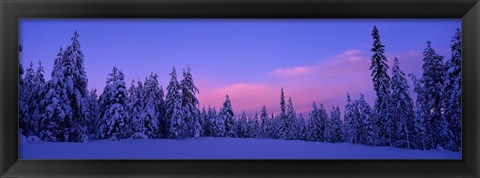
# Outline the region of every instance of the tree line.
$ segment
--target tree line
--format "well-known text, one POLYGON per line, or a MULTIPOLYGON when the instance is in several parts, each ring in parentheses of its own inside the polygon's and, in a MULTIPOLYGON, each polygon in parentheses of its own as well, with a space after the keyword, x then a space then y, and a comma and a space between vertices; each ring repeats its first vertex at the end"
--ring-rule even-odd
POLYGON ((353 101, 348 92, 342 120, 340 107, 336 106, 328 113, 323 105, 313 102, 311 110, 307 116, 295 112, 292 98, 288 96, 288 102, 282 87, 280 93, 280 113, 269 115, 264 105, 259 114, 248 115, 244 112, 239 116, 234 115, 232 104, 228 95, 219 110, 211 106, 200 108, 196 95, 199 91, 194 82, 190 67, 183 68, 182 79, 178 80, 175 66, 170 72, 170 80, 165 91, 158 81, 158 74, 152 73, 143 80, 132 80, 128 89, 123 72, 115 66, 108 75, 103 92, 98 97, 96 89, 87 90, 88 79, 85 71, 83 54, 78 40, 79 35, 76 31, 71 39, 72 43, 64 50, 60 48, 53 67, 50 80, 46 82, 41 62, 35 71, 32 62, 25 71, 20 63, 19 92, 19 116, 20 134, 27 136, 35 136, 45 141, 78 142, 100 139, 153 138, 162 138, 179 139, 206 137, 228 137, 274 139, 299 140, 336 143, 345 142, 375 146, 389 146, 413 149, 446 149, 454 151, 461 151, 461 30, 457 29, 451 41, 451 57, 445 61, 437 54, 428 41, 423 53, 423 72, 421 78, 408 74, 414 84, 414 91, 417 95, 415 102, 411 97, 405 73, 400 69, 399 61, 395 56, 390 75, 384 46, 381 42, 378 30, 375 26, 372 32, 373 42, 371 64, 370 68, 376 98, 373 107, 367 103, 363 94, 357 99, 353 101))

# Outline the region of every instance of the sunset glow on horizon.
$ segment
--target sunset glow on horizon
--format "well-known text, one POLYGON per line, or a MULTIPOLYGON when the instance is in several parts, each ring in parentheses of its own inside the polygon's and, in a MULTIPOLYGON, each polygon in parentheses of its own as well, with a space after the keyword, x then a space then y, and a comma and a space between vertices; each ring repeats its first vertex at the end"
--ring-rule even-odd
MULTIPOLYGON (((50 19, 21 19, 20 24, 20 44, 24 47, 20 59, 25 70, 32 61, 36 69, 39 59, 45 69, 45 78, 49 80, 55 58, 60 47, 64 48, 71 43, 70 39, 76 30, 80 33, 79 41, 85 57, 85 67, 87 72, 89 89, 96 88, 99 96, 105 85, 107 75, 115 65, 124 72, 127 88, 133 79, 143 81, 152 72, 158 74, 160 83, 165 91, 170 79, 169 74, 175 66, 179 82, 183 78, 182 69, 190 66, 195 84, 200 91, 197 95, 201 108, 211 106, 219 110, 228 93, 236 116, 242 112, 253 115, 265 105, 269 113, 277 113, 280 109, 280 89, 284 89, 287 101, 290 96, 297 113, 307 114, 312 109, 312 103, 323 104, 327 111, 338 105, 343 112, 346 101, 347 91, 354 100, 360 98, 360 93, 364 94, 368 103, 373 106, 375 95, 369 69, 370 63, 372 41, 371 32, 374 25, 378 27, 390 67, 394 57, 398 58, 403 72, 421 76, 422 56, 427 40, 432 41, 433 48, 447 60, 450 56, 450 41, 457 27, 461 26, 460 19, 327 19, 221 19, 156 19, 124 20, 104 19, 100 20, 50 19)), ((413 83, 408 80, 411 89, 413 83)))

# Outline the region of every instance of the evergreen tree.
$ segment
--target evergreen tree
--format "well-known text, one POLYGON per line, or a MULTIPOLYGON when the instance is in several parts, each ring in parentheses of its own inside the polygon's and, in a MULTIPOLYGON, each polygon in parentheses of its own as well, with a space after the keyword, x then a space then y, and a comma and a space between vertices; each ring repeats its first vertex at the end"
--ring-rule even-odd
MULTIPOLYGON (((166 101, 165 106, 165 111, 166 125, 172 126, 172 123, 169 122, 172 120, 175 106, 175 103, 177 99, 177 96, 180 96, 180 90, 181 90, 179 82, 178 83, 175 67, 173 67, 171 74, 170 72, 171 79, 168 86, 167 87, 166 101)), ((168 132, 170 133, 166 133, 167 137, 171 137, 173 136, 172 134, 174 133, 168 132)), ((171 129, 168 130, 171 131, 171 129)))
POLYGON ((106 135, 111 136, 111 140, 117 140, 121 138, 126 138, 125 128, 125 124, 127 117, 128 119, 128 114, 126 104, 126 88, 124 80, 124 73, 115 66, 114 66, 107 80, 111 88, 111 94, 109 99, 111 104, 105 112, 104 117, 105 122, 106 120, 106 125, 108 126, 106 135))
POLYGON ((299 140, 309 140, 305 137, 307 137, 307 128, 304 117, 302 113, 300 113, 296 123, 297 123, 297 135, 296 139, 299 140))
POLYGON ((341 129, 340 110, 338 106, 337 107, 333 107, 331 113, 331 127, 329 127, 329 140, 334 143, 342 142, 341 129))
POLYGON ((194 95, 200 92, 194 84, 193 78, 191 72, 190 66, 187 66, 187 69, 183 71, 183 80, 179 83, 182 83, 180 85, 182 93, 182 106, 184 107, 185 121, 187 125, 187 130, 186 134, 190 136, 193 136, 194 127, 196 118, 198 111, 197 107, 198 103, 198 99, 194 95))
POLYGON ((21 115, 23 116, 20 120, 19 124, 21 129, 23 132, 22 134, 28 137, 30 135, 34 135, 34 113, 36 109, 35 97, 36 83, 35 85, 36 76, 35 71, 33 67, 33 63, 30 63, 29 67, 26 70, 23 86, 24 91, 21 95, 21 100, 23 100, 23 102, 21 102, 22 111, 21 115))
POLYGON ((71 38, 72 44, 67 47, 63 54, 64 61, 63 61, 66 71, 65 70, 67 88, 67 92, 71 100, 71 105, 73 116, 66 126, 67 132, 66 130, 69 139, 66 141, 72 141, 76 142, 81 141, 85 141, 87 129, 86 124, 86 120, 88 120, 89 112, 88 100, 87 98, 88 92, 87 85, 88 81, 84 65, 84 56, 80 44, 78 40, 79 35, 76 30, 73 37, 71 38))
MULTIPOLYGON (((53 67, 51 79, 47 83, 45 89, 45 95, 43 101, 42 101, 45 107, 44 114, 40 121, 40 138, 45 141, 68 141, 67 130, 69 124, 73 117, 71 103, 70 98, 67 91, 69 86, 66 79, 68 70, 68 61, 63 58, 63 51, 60 47, 60 50, 55 61, 54 67, 53 67)), ((24 87, 25 91, 28 87, 27 83, 26 85, 28 70, 23 82, 25 82, 24 87)))
POLYGON ((143 112, 141 116, 143 118, 145 130, 145 134, 150 138, 158 138, 159 136, 160 124, 160 120, 163 120, 163 97, 163 93, 160 89, 158 82, 158 78, 157 74, 151 73, 149 77, 145 79, 144 88, 145 95, 143 99, 145 103, 143 112))
POLYGON ((445 119, 442 115, 442 94, 444 78, 445 76, 444 65, 442 61, 443 57, 436 54, 434 50, 431 46, 431 42, 427 41, 427 46, 423 53, 424 54, 423 73, 422 79, 423 87, 425 88, 423 93, 424 103, 420 106, 424 107, 423 111, 426 111, 425 120, 428 132, 427 138, 431 138, 431 143, 430 148, 435 149, 442 145, 443 147, 448 140, 450 135, 447 124, 445 119))
POLYGON ((99 117, 99 111, 100 113, 98 102, 98 98, 97 91, 96 89, 92 89, 89 93, 88 101, 89 105, 90 116, 88 117, 89 119, 86 124, 88 129, 87 133, 89 134, 89 138, 94 138, 95 130, 95 122, 99 117))
POLYGON ((254 117, 251 117, 248 122, 248 131, 250 138, 260 138, 260 126, 258 118, 258 113, 255 113, 254 117))
POLYGON ((430 140, 432 140, 427 137, 428 135, 427 124, 425 121, 425 119, 427 111, 424 111, 425 107, 422 106, 426 103, 425 101, 423 91, 424 93, 424 88, 420 80, 417 80, 416 76, 412 74, 409 74, 409 75, 414 83, 414 92, 418 93, 417 94, 417 97, 415 103, 415 113, 413 131, 413 139, 416 144, 418 149, 421 149, 426 150, 430 140))
POLYGON ((269 138, 269 134, 268 129, 269 125, 270 125, 269 118, 265 104, 262 108, 260 117, 261 121, 261 123, 262 137, 260 138, 265 138, 263 139, 269 138))
POLYGON ((448 147, 450 150, 457 151, 461 150, 461 141, 462 137, 461 132, 462 114, 461 109, 461 80, 462 76, 461 71, 461 59, 462 61, 461 52, 462 43, 461 38, 461 32, 458 27, 451 41, 451 48, 452 54, 450 59, 446 63, 446 72, 444 90, 444 108, 445 106, 444 116, 446 121, 449 125, 449 128, 452 134, 453 145, 448 147))
POLYGON ((200 115, 200 123, 202 127, 201 136, 210 136, 211 134, 211 123, 209 118, 205 107, 203 105, 202 110, 202 111, 200 115))
POLYGON ((249 137, 247 121, 247 117, 245 111, 243 111, 241 116, 240 119, 237 120, 237 137, 242 138, 247 138, 249 137))
POLYGON ((296 113, 293 106, 293 102, 290 96, 288 102, 287 107, 287 111, 285 117, 285 123, 284 125, 287 129, 287 133, 286 138, 290 140, 292 140, 296 138, 297 132, 296 134, 298 128, 295 128, 295 124, 297 119, 296 117, 296 113))
POLYGON ((218 137, 224 137, 225 135, 225 122, 224 118, 217 115, 216 108, 214 107, 209 114, 210 120, 212 120, 213 126, 213 130, 212 128, 213 134, 213 136, 218 137))
POLYGON ((374 118, 375 118, 373 111, 369 104, 367 103, 363 94, 361 94, 359 102, 358 101, 359 118, 358 120, 362 126, 361 130, 362 130, 361 142, 364 144, 371 145, 377 145, 377 138, 374 118))
POLYGON ((222 120, 223 120, 225 124, 225 136, 228 137, 235 137, 235 128, 234 115, 231 103, 228 95, 226 95, 226 98, 223 104, 223 106, 220 112, 221 121, 222 120))
POLYGON ((375 25, 372 34, 373 40, 374 40, 372 49, 373 55, 371 59, 371 64, 370 69, 372 72, 371 74, 374 88, 377 97, 375 101, 374 110, 377 114, 378 125, 380 140, 381 144, 385 143, 391 145, 391 141, 392 133, 387 133, 387 130, 392 130, 392 128, 388 128, 389 113, 388 109, 389 109, 390 82, 390 78, 388 75, 387 71, 389 68, 387 64, 388 61, 385 55, 384 45, 381 44, 379 32, 375 25))
POLYGON ((409 89, 405 75, 400 69, 399 64, 399 60, 396 58, 394 58, 394 66, 392 69, 391 92, 392 91, 391 97, 392 105, 390 110, 390 114, 392 118, 397 124, 396 128, 397 128, 396 134, 399 143, 394 144, 394 146, 409 148, 411 148, 410 143, 410 133, 412 132, 413 128, 414 112, 413 107, 414 109, 413 101, 410 96, 409 89))
POLYGON ((34 112, 31 118, 32 119, 31 126, 33 129, 33 134, 40 137, 40 133, 42 129, 40 124, 41 120, 45 117, 46 102, 44 99, 47 91, 45 78, 44 77, 44 69, 40 61, 39 60, 39 65, 36 71, 35 76, 34 85, 35 87, 31 90, 33 99, 34 112))
POLYGON ((351 100, 349 93, 347 93, 347 103, 345 107, 344 121, 345 123, 345 131, 343 135, 343 140, 350 143, 354 143, 354 135, 356 131, 354 125, 355 118, 354 117, 354 105, 351 100))
POLYGON ((202 130, 202 126, 200 121, 201 117, 195 117, 195 123, 194 134, 194 138, 197 139, 200 137, 202 130))
POLYGON ((170 133, 171 138, 180 139, 181 139, 185 138, 186 134, 185 133, 187 130, 187 126, 184 119, 184 107, 182 107, 182 99, 180 95, 177 95, 175 99, 173 101, 174 105, 173 105, 171 118, 170 123, 170 133))
POLYGON ((278 133, 278 137, 281 139, 286 139, 289 130, 288 127, 286 111, 285 98, 283 87, 281 88, 280 103, 280 107, 281 111, 279 117, 278 133))
POLYGON ((321 104, 319 109, 314 101, 312 105, 313 109, 310 115, 311 125, 312 139, 313 141, 322 142, 325 140, 325 127, 324 123, 325 123, 324 119, 326 119, 324 116, 324 115, 325 110, 321 104))

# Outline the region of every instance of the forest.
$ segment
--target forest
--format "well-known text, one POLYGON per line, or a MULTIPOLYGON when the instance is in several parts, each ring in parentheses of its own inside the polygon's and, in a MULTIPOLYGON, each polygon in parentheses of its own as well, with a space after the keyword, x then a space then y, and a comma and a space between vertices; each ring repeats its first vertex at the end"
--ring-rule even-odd
POLYGON ((88 79, 84 64, 84 57, 79 40, 79 34, 75 31, 71 40, 71 44, 64 49, 60 48, 55 60, 50 80, 46 81, 44 69, 40 61, 35 69, 33 63, 24 69, 23 64, 19 63, 19 135, 48 142, 87 142, 105 139, 116 141, 123 139, 181 139, 205 137, 217 137, 298 140, 317 142, 340 143, 344 142, 374 146, 388 146, 409 149, 462 151, 461 72, 461 30, 457 28, 451 39, 451 56, 446 58, 437 54, 433 48, 431 42, 427 41, 423 54, 422 77, 404 73, 399 66, 399 59, 393 58, 393 66, 388 66, 385 54, 385 47, 381 42, 379 30, 374 26, 371 35, 373 40, 371 62, 370 71, 376 98, 372 105, 367 102, 363 94, 357 99, 346 93, 345 106, 334 106, 329 113, 323 105, 313 101, 311 111, 306 115, 296 113, 292 98, 287 96, 283 88, 279 88, 280 113, 269 113, 265 106, 253 115, 248 115, 244 112, 240 115, 235 115, 229 95, 225 92, 225 100, 220 108, 200 106, 196 95, 199 91, 195 84, 190 66, 183 67, 181 79, 177 75, 176 69, 173 65, 165 91, 158 81, 158 75, 153 72, 143 80, 132 80, 128 88, 123 70, 114 66, 106 78, 106 84, 102 93, 98 96, 96 89, 87 90, 88 79), (416 97, 412 98, 409 87, 413 87, 416 97), (414 86, 408 86, 407 80, 413 81, 414 86))

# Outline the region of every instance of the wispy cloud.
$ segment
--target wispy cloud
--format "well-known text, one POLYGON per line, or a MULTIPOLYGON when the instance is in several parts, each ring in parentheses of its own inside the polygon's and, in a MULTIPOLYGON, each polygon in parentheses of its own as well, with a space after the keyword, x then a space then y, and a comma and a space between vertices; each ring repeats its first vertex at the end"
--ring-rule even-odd
MULTIPOLYGON (((348 91, 354 100, 359 97, 362 92, 368 101, 373 106, 374 98, 373 86, 371 78, 370 63, 370 53, 366 51, 357 49, 350 49, 336 55, 320 60, 312 65, 278 69, 268 72, 267 81, 259 83, 239 82, 224 86, 214 87, 210 89, 208 93, 203 93, 198 97, 202 103, 213 103, 218 108, 223 102, 227 93, 230 97, 236 114, 244 110, 249 113, 253 113, 260 110, 263 105, 267 106, 268 112, 275 113, 279 113, 280 87, 283 87, 287 98, 292 97, 295 109, 299 113, 308 113, 312 108, 312 102, 319 104, 323 104, 328 111, 334 106, 340 106, 342 111, 346 103, 346 95, 348 91)), ((401 57, 405 67, 405 72, 412 70, 408 65, 414 65, 419 52, 411 51, 407 53, 397 54, 398 57, 401 57)), ((394 59, 388 55, 388 59, 394 59)))
POLYGON ((311 73, 313 68, 308 66, 301 66, 301 67, 283 68, 277 69, 270 73, 273 75, 278 76, 291 76, 302 75, 311 73))

